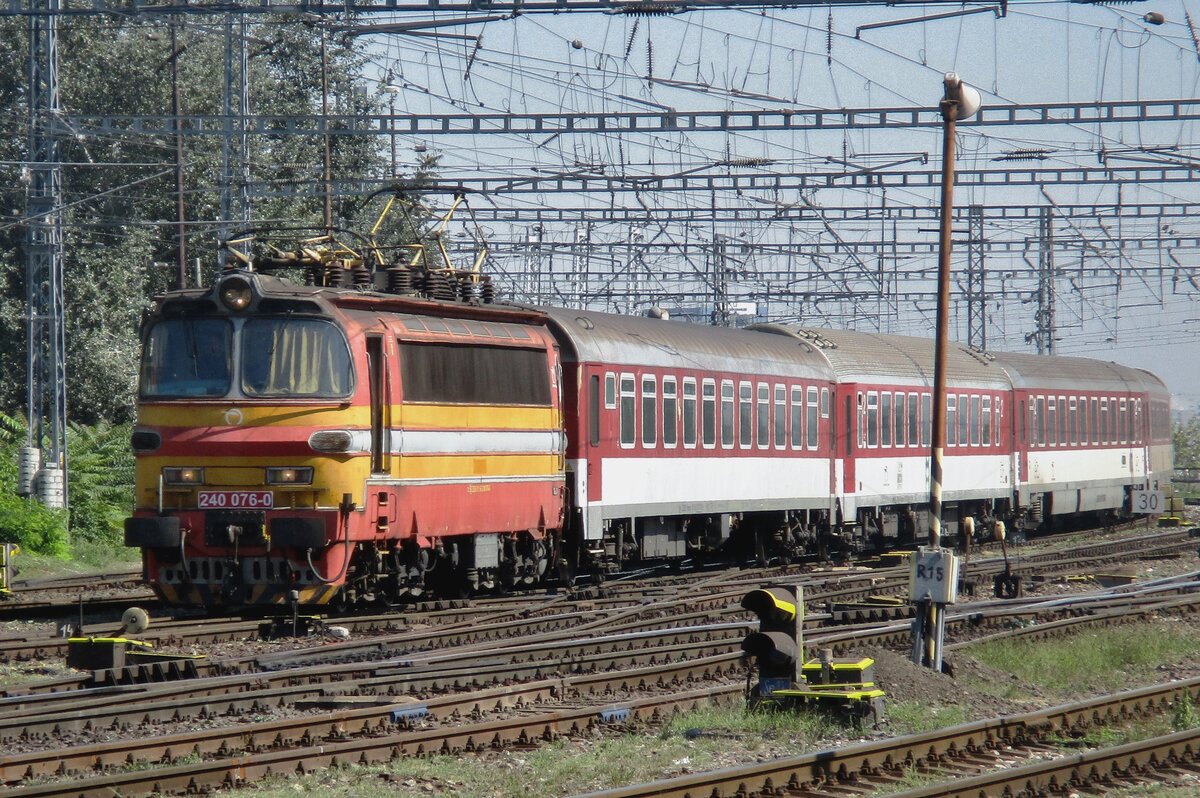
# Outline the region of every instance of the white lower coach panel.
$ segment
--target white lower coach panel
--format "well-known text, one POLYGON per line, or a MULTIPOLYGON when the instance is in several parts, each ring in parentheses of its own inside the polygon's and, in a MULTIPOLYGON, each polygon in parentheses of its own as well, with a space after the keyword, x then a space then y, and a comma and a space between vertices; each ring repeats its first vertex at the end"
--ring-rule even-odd
POLYGON ((1110 449, 1074 450, 1032 450, 1027 457, 1029 465, 1026 483, 1031 486, 1051 486, 1057 484, 1068 484, 1077 485, 1095 481, 1116 481, 1127 482, 1145 477, 1145 450, 1123 447, 1110 449))
MULTIPOLYGON (((857 505, 871 505, 890 501, 909 502, 922 498, 928 499, 930 480, 929 457, 897 457, 891 458, 873 457, 856 460, 855 467, 857 505)), ((1004 454, 975 455, 947 455, 943 460, 943 500, 950 500, 956 497, 975 498, 990 496, 1005 496, 1011 494, 1010 457, 1004 454)))
POLYGON ((603 458, 602 463, 602 505, 628 508, 632 506, 658 507, 654 512, 670 515, 672 506, 678 507, 678 512, 711 512, 714 506, 726 505, 734 509, 744 507, 751 508, 769 503, 775 506, 793 508, 827 508, 829 503, 829 461, 820 458, 798 459, 754 457, 743 458, 715 457, 659 458, 603 458))

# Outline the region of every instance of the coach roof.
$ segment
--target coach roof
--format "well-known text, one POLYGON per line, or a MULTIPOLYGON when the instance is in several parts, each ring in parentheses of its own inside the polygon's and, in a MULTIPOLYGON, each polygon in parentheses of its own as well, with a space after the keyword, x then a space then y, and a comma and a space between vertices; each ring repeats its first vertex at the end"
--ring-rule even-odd
POLYGON ((1165 386, 1157 376, 1143 370, 1111 362, 1078 357, 1037 355, 1026 353, 996 353, 996 363, 1008 372, 1015 388, 1034 391, 1045 389, 1060 391, 1107 391, 1112 392, 1143 391, 1167 393, 1165 386))
MULTIPOLYGON (((753 329, 812 342, 827 359, 840 382, 858 382, 927 387, 933 384, 934 343, 932 339, 828 329, 805 328, 778 324, 755 325, 753 329)), ((947 354, 948 384, 955 386, 1007 390, 1012 387, 1006 375, 993 361, 992 356, 951 342, 947 354)))
POLYGON ((764 333, 643 317, 558 308, 537 308, 549 317, 552 329, 562 348, 563 360, 635 367, 641 366, 668 369, 694 369, 710 371, 774 375, 826 381, 832 380, 833 374, 824 358, 807 342, 764 333))

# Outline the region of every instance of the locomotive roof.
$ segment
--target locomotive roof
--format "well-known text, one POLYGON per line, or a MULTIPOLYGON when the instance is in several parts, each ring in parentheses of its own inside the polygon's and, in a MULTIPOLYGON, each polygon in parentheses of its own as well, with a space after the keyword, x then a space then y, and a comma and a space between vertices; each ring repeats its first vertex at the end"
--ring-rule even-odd
POLYGON ((815 348, 806 342, 742 329, 723 328, 684 322, 590 311, 546 307, 537 309, 546 314, 561 344, 563 359, 568 361, 668 368, 687 368, 731 372, 752 372, 826 381, 833 377, 828 365, 815 348))
MULTIPOLYGON (((778 324, 761 324, 753 329, 813 342, 827 359, 840 381, 883 383, 928 387, 933 385, 934 357, 934 340, 923 338, 841 330, 808 328, 778 324)), ((1001 389, 1010 389, 1009 380, 988 355, 951 342, 947 353, 948 385, 1001 389)))
POLYGON ((1161 394, 1169 393, 1160 379, 1147 371, 1111 362, 1079 357, 1038 355, 1026 353, 996 353, 996 362, 1010 375, 1014 388, 1029 390, 1040 389, 1102 391, 1144 391, 1161 394))

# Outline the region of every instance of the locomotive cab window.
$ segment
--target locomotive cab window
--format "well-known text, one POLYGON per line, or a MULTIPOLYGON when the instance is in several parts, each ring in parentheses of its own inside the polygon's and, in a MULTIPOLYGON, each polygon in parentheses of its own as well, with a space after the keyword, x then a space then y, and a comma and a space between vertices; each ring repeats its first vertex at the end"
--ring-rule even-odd
POLYGON ((169 319, 160 321, 153 326, 146 339, 141 367, 141 394, 148 397, 199 396, 226 396, 230 391, 233 327, 226 319, 197 318, 193 319, 169 319))
POLYGON ((353 383, 349 348, 340 330, 332 322, 316 319, 272 318, 248 319, 241 331, 242 345, 242 391, 249 396, 303 396, 326 397, 343 396, 350 392, 353 383))

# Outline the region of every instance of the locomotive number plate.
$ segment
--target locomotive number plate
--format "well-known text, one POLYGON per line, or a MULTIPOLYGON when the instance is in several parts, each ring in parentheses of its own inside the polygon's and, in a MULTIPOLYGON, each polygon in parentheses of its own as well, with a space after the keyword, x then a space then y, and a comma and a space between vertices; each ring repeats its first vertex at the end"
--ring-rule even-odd
POLYGON ((273 505, 273 493, 269 491, 199 491, 198 496, 198 508, 203 509, 270 509, 273 505))

